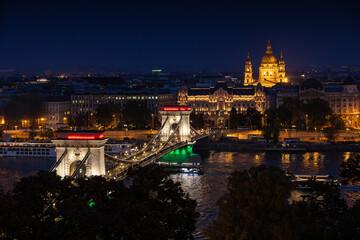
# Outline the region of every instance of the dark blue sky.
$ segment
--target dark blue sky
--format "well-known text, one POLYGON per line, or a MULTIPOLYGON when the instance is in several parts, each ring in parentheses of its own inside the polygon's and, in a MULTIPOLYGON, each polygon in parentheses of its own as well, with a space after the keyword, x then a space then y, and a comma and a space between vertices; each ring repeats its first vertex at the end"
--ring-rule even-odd
POLYGON ((278 57, 283 49, 285 62, 289 68, 301 68, 309 64, 324 65, 343 65, 360 66, 360 8, 354 1, 318 1, 314 0, 300 1, 233 1, 221 0, 215 2, 199 0, 135 1, 77 0, 19 1, 1 1, 0 10, 0 69, 14 68, 20 71, 40 71, 51 68, 54 72, 62 71, 86 70, 90 68, 121 71, 140 71, 145 72, 157 68, 173 71, 196 71, 204 69, 233 71, 243 68, 247 52, 250 52, 254 67, 257 68, 266 49, 267 40, 271 39, 275 56, 278 57))

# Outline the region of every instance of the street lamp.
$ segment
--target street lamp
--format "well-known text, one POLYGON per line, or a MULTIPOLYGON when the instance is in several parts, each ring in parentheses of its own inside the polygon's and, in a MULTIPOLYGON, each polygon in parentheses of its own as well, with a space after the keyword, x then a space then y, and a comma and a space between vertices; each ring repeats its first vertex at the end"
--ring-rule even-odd
POLYGON ((153 113, 151 114, 152 120, 152 125, 151 129, 150 134, 152 134, 152 130, 154 129, 154 114, 153 113))
POLYGON ((267 114, 265 114, 265 124, 263 125, 267 126, 267 114))

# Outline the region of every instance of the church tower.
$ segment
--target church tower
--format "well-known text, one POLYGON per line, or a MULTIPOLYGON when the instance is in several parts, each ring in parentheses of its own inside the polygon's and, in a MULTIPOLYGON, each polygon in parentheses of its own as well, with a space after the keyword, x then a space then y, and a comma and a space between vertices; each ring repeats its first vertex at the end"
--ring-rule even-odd
POLYGON ((287 78, 285 76, 285 65, 282 54, 281 55, 279 62, 277 60, 273 53, 271 44, 269 39, 267 46, 267 48, 266 53, 262 59, 261 64, 259 68, 259 77, 258 81, 262 86, 267 87, 271 87, 280 82, 287 82, 287 78))
POLYGON ((278 71, 279 75, 278 82, 287 82, 287 78, 285 76, 285 65, 283 57, 283 54, 281 50, 281 55, 279 61, 279 73, 278 71))
POLYGON ((251 85, 253 84, 252 71, 252 66, 249 54, 248 52, 246 63, 245 65, 244 80, 244 85, 251 85))

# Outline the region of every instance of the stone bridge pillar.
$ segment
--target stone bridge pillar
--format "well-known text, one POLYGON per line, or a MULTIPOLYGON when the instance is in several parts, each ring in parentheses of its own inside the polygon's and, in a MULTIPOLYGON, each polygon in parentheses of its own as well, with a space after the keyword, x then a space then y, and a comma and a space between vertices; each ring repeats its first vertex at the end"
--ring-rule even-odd
POLYGON ((75 177, 88 177, 96 175, 105 176, 105 168, 104 147, 107 140, 103 138, 103 132, 97 131, 58 131, 56 139, 51 141, 55 144, 56 156, 56 162, 61 158, 63 159, 56 168, 57 174, 62 177, 71 176, 76 168, 90 151, 90 153, 83 166, 75 177), (67 154, 64 154, 65 150, 67 154))
POLYGON ((162 121, 162 126, 165 123, 165 124, 160 133, 160 137, 161 141, 166 141, 175 130, 177 125, 181 119, 180 125, 177 133, 174 134, 179 134, 180 140, 181 141, 190 141, 191 139, 190 124, 190 115, 191 111, 189 107, 163 107, 161 111, 159 111, 161 115, 162 121), (166 124, 165 122, 166 120, 167 118, 167 120, 166 124))

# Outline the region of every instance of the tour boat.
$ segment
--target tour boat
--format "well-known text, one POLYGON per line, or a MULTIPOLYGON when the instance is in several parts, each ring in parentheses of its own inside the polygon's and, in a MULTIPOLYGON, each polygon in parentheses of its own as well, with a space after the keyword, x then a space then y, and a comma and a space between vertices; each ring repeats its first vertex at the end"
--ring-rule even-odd
POLYGON ((341 187, 341 185, 340 181, 329 175, 309 175, 291 174, 287 174, 287 175, 294 184, 296 189, 301 190, 311 189, 311 181, 315 181, 314 182, 327 184, 333 186, 341 187))

